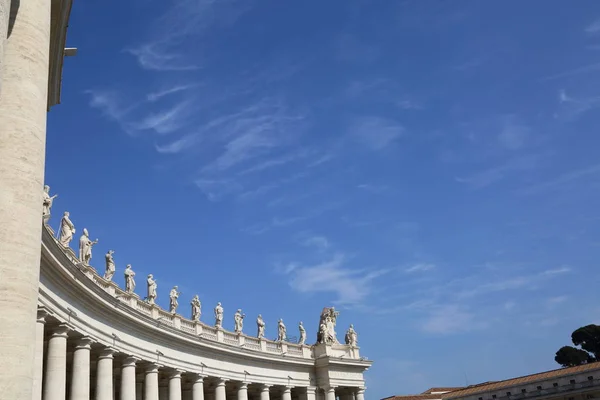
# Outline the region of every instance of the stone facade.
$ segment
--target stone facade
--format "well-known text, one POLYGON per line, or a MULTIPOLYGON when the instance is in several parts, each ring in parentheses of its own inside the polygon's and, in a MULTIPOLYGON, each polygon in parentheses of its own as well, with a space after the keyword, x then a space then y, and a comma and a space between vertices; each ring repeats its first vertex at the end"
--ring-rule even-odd
POLYGON ((360 356, 358 347, 344 344, 322 344, 310 345, 271 340, 229 331, 165 310, 122 289, 115 282, 107 280, 92 267, 81 262, 72 249, 61 245, 46 224, 42 233, 42 251, 36 338, 35 399, 66 400, 65 388, 70 388, 71 398, 126 399, 254 400, 281 399, 331 400, 340 399, 364 400, 365 382, 362 374, 373 363, 360 356), (75 392, 83 395, 71 397, 75 392), (39 382, 45 382, 42 389, 39 382))

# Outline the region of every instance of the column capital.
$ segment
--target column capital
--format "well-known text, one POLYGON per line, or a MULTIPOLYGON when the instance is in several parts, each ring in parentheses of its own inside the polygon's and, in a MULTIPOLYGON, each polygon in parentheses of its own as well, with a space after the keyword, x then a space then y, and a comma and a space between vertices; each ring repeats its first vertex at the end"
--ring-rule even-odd
POLYGON ((106 347, 102 349, 99 354, 98 359, 105 359, 110 358, 110 359, 114 358, 114 354, 116 353, 116 349, 115 349, 111 347, 106 347))
POLYGON ((51 336, 54 337, 62 337, 67 338, 68 334, 72 329, 69 325, 65 323, 61 323, 61 324, 55 326, 50 329, 51 336))
POLYGON ((219 377, 215 378, 217 379, 217 386, 225 386, 225 383, 229 381, 229 379, 219 377))
POLYGON ((208 375, 197 373, 191 373, 192 378, 194 383, 201 382, 203 382, 204 378, 208 377, 206 376, 208 375))
POLYGON ((131 366, 135 367, 136 363, 140 361, 141 359, 138 357, 131 355, 127 355, 122 361, 122 366, 124 367, 131 366))
POLYGON ((45 324, 46 323, 46 319, 50 314, 50 313, 46 308, 42 307, 38 307, 37 312, 36 321, 39 323, 45 324))
POLYGON ((172 369, 174 370, 169 370, 168 375, 169 379, 180 378, 181 378, 181 376, 185 371, 178 369, 172 369))
POLYGON ((360 388, 356 388, 355 391, 358 394, 364 394, 364 393, 367 388, 365 387, 358 387, 360 388))
POLYGON ((155 363, 148 363, 145 368, 145 372, 148 373, 158 373, 159 369, 160 367, 161 369, 162 365, 155 363))
POLYGON ((314 394, 316 392, 317 388, 318 387, 310 386, 305 388, 307 393, 312 394, 314 394))
POLYGON ((292 388, 294 388, 294 386, 291 386, 287 385, 283 387, 284 389, 283 388, 283 393, 290 393, 292 388))
POLYGON ((76 340, 76 345, 75 349, 91 349, 91 345, 95 342, 88 336, 84 336, 79 338, 76 340))
POLYGON ((246 382, 240 382, 238 385, 238 390, 240 389, 245 390, 243 389, 247 390, 248 388, 248 383, 246 382))
POLYGON ((259 384, 261 385, 260 388, 262 392, 269 391, 270 387, 274 386, 270 384, 266 384, 262 383, 264 384, 259 384))
POLYGON ((323 389, 325 392, 330 392, 335 391, 335 390, 337 387, 337 385, 327 385, 329 386, 324 386, 323 389))

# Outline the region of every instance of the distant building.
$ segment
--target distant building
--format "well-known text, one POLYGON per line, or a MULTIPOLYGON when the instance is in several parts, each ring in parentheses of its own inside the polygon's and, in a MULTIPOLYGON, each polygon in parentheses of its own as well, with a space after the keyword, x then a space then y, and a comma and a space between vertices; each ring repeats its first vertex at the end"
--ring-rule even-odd
POLYGON ((565 368, 499 381, 488 382, 459 388, 432 388, 427 391, 417 395, 392 396, 381 400, 581 400, 600 399, 600 362, 565 368))
POLYGON ((463 389, 465 387, 433 387, 420 394, 410 395, 401 395, 388 397, 381 400, 442 400, 442 395, 452 391, 463 389))

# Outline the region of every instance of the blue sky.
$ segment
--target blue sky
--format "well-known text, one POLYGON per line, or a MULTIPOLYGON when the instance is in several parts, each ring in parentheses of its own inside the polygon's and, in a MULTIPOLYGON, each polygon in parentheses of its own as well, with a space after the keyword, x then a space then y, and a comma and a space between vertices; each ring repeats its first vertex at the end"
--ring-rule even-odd
POLYGON ((146 294, 142 277, 152 272, 159 281, 159 304, 167 306, 169 289, 177 284, 182 292, 182 312, 189 313, 188 300, 199 293, 207 323, 218 300, 224 304, 226 328, 233 329, 233 312, 241 307, 248 316, 247 331, 254 332, 254 319, 260 312, 266 320, 268 337, 275 337, 277 319, 282 317, 293 335, 302 320, 313 342, 321 307, 334 305, 340 309, 339 338, 351 322, 357 327, 362 354, 376 362, 367 375, 369 398, 424 391, 427 387, 471 384, 555 368, 553 353, 569 340, 570 332, 583 324, 599 322, 598 287, 600 171, 598 130, 600 99, 600 2, 581 0, 576 8, 563 1, 331 1, 109 0, 101 2, 74 2, 67 45, 80 48, 78 56, 65 60, 62 101, 49 115, 46 181, 58 195, 51 224, 56 228, 63 210, 69 210, 76 227, 99 239, 92 264, 102 270, 105 250, 114 249, 119 283, 126 263, 131 263, 140 281, 138 292, 146 294))

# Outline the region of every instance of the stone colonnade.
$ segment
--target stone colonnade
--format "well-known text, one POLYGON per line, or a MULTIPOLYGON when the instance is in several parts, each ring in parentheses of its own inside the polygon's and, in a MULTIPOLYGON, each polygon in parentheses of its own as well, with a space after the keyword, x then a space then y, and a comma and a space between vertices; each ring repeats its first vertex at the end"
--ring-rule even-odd
POLYGON ((32 400, 234 400, 364 400, 364 388, 344 388, 337 396, 335 387, 320 388, 314 387, 277 386, 256 382, 236 382, 220 377, 210 376, 193 371, 184 371, 166 367, 158 360, 144 360, 129 354, 124 354, 112 347, 96 343, 92 339, 77 332, 68 323, 58 323, 50 318, 45 309, 39 309, 35 334, 36 351, 32 400))

